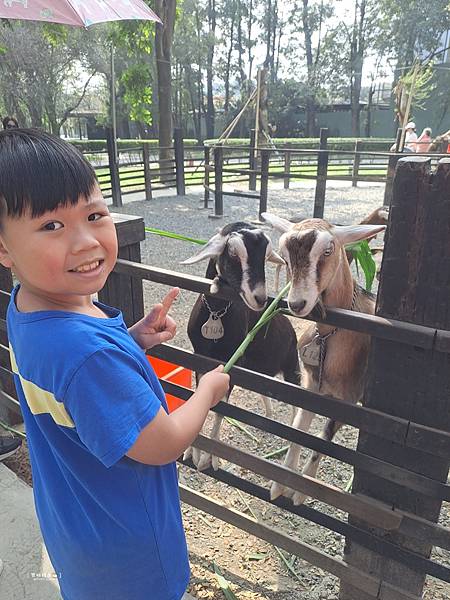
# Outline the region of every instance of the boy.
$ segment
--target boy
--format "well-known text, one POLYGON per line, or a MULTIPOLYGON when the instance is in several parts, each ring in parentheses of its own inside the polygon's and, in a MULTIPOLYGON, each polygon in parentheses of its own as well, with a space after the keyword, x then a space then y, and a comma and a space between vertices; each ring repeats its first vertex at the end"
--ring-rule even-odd
POLYGON ((102 288, 117 258, 117 241, 114 226, 91 167, 71 145, 40 131, 16 129, 0 132, 0 263, 12 270, 20 283, 12 292, 7 319, 12 366, 26 426, 32 468, 35 503, 41 530, 65 600, 180 600, 187 586, 189 571, 174 460, 189 446, 199 432, 209 410, 228 391, 229 377, 219 368, 205 375, 190 400, 169 417, 162 389, 142 350, 173 338, 176 324, 166 313, 179 290, 171 290, 165 300, 127 332, 120 311, 92 301, 92 295, 102 288))

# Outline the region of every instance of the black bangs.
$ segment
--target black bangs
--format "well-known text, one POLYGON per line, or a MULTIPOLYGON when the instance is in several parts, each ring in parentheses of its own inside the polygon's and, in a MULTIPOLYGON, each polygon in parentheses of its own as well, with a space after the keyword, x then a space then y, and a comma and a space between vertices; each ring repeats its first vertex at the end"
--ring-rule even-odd
POLYGON ((89 197, 97 182, 94 170, 75 147, 57 137, 36 129, 13 129, 0 131, 0 197, 3 201, 2 211, 12 217, 20 217, 29 209, 32 217, 37 217, 60 206, 75 205, 81 196, 89 197))

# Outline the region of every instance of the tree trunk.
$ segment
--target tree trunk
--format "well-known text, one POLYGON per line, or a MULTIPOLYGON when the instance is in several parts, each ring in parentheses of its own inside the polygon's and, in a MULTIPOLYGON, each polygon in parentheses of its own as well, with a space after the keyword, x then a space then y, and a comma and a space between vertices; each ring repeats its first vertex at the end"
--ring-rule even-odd
POLYGON ((360 134, 360 103, 362 76, 362 72, 364 60, 365 48, 365 36, 366 0, 355 1, 355 13, 351 44, 351 109, 352 135, 357 138, 360 134))
POLYGON ((231 61, 233 49, 234 39, 234 29, 236 12, 237 11, 233 10, 230 26, 230 45, 227 54, 224 82, 225 90, 224 111, 226 115, 229 111, 230 97, 230 81, 231 61))
POLYGON ((251 87, 252 69, 253 61, 252 46, 251 42, 252 38, 253 14, 253 0, 249 0, 248 17, 248 25, 247 29, 248 45, 248 94, 250 97, 251 91, 251 87))
POLYGON ((206 125, 206 135, 208 139, 213 139, 215 131, 215 112, 213 92, 213 64, 215 45, 216 19, 216 9, 215 0, 208 0, 208 12, 209 34, 209 39, 207 57, 207 96, 206 125))
POLYGON ((201 113, 197 112, 195 95, 194 90, 193 78, 192 69, 190 65, 186 65, 186 81, 190 99, 191 103, 192 115, 195 133, 195 135, 199 143, 201 143, 202 136, 201 133, 201 113))
POLYGON ((308 75, 307 79, 308 87, 308 92, 306 98, 306 130, 305 132, 307 137, 312 137, 315 135, 316 125, 316 112, 315 89, 315 78, 312 48, 312 37, 309 19, 309 11, 308 0, 303 0, 302 20, 305 45, 305 49, 307 65, 307 71, 308 75))
POLYGON ((155 11, 161 19, 163 24, 156 23, 155 36, 155 51, 157 66, 159 119, 159 165, 162 181, 173 178, 173 173, 170 174, 172 154, 170 147, 172 146, 173 130, 172 105, 171 66, 171 55, 176 9, 176 0, 155 0, 155 11))

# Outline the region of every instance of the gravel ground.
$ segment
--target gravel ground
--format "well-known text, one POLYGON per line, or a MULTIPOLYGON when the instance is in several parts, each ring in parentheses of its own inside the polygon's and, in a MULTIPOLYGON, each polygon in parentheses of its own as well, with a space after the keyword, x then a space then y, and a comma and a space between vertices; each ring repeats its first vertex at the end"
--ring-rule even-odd
MULTIPOLYGON (((294 574, 285 566, 275 548, 185 504, 183 511, 191 557, 192 573, 190 591, 195 597, 216 600, 225 598, 213 573, 215 564, 229 582, 238 600, 338 600, 339 583, 335 578, 299 559, 293 563, 294 574)), ((144 216, 146 225, 207 240, 221 226, 232 221, 257 219, 258 209, 256 200, 224 196, 224 219, 207 218, 212 212, 202 208, 203 196, 196 193, 181 197, 159 197, 150 202, 140 201, 128 202, 119 210, 125 213, 144 216)), ((343 541, 339 535, 250 497, 246 497, 222 484, 182 466, 180 466, 180 481, 242 512, 253 511, 262 521, 334 556, 342 557, 343 541)), ((339 224, 355 223, 383 203, 383 186, 355 188, 334 185, 327 189, 325 218, 339 224)), ((197 251, 199 246, 150 235, 142 244, 142 262, 169 269, 204 276, 206 263, 181 267, 180 262, 197 251)), ((268 210, 282 216, 302 215, 306 217, 312 214, 314 190, 307 187, 287 191, 280 189, 270 190, 268 210)), ((256 429, 249 428, 257 440, 249 438, 224 421, 221 439, 261 456, 280 447, 280 441, 256 429)), ((172 312, 179 325, 175 345, 191 349, 186 333, 187 320, 196 295, 183 290, 172 312)), ((319 478, 344 488, 351 478, 351 468, 327 457, 321 463, 319 478)), ((263 409, 257 395, 237 388, 233 392, 231 401, 262 414, 263 409)), ((424 596, 425 600, 443 600, 450 598, 450 585, 429 578, 424 596)), ((144 281, 146 310, 161 299, 166 290, 163 286, 144 281)), ((344 426, 335 438, 338 443, 354 449, 357 441, 357 430, 344 426)), ((281 403, 275 403, 276 419, 289 424, 291 409, 281 403)), ((344 516, 334 509, 315 500, 308 500, 308 504, 340 518, 344 516)), ((450 553, 437 549, 435 559, 450 567, 450 553)), ((441 524, 450 528, 450 510, 446 503, 441 516, 441 524)), ((317 417, 311 431, 318 434, 324 419, 317 417)), ((241 475, 241 468, 222 462, 223 466, 241 475)), ((253 480, 264 485, 269 483, 254 475, 246 473, 253 480)), ((273 270, 270 266, 269 285, 273 293, 273 270)), ((278 236, 270 232, 275 244, 278 236)), ((302 460, 308 454, 304 450, 302 460)))

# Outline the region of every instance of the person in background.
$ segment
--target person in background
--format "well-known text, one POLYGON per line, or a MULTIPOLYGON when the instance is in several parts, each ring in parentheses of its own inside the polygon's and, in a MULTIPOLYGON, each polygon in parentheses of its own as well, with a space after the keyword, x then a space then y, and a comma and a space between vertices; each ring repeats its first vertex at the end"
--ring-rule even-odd
POLYGON ((418 138, 416 144, 416 152, 424 153, 428 152, 432 142, 432 138, 431 136, 432 132, 431 128, 427 127, 423 129, 421 134, 418 138))
POLYGON ((12 129, 19 128, 18 122, 15 118, 10 116, 6 116, 2 121, 3 125, 3 129, 7 130, 8 129, 12 129))
POLYGON ((417 139, 416 127, 415 123, 411 121, 412 122, 408 122, 405 128, 405 140, 404 151, 409 152, 416 152, 416 145, 417 139))

